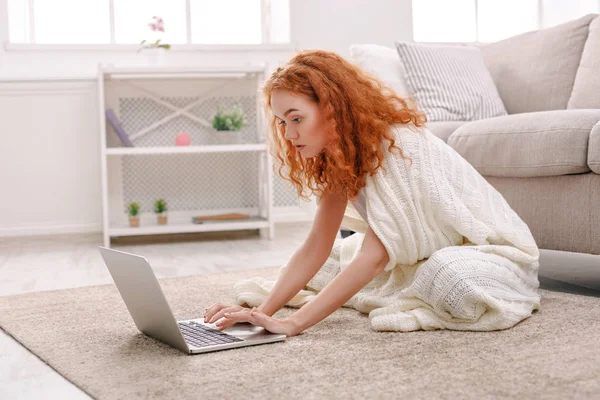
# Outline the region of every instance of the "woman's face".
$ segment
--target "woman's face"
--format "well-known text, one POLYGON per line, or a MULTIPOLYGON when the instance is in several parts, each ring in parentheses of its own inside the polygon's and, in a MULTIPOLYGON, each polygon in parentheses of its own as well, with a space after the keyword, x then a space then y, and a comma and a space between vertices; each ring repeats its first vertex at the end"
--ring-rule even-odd
POLYGON ((316 156, 324 150, 327 144, 326 129, 325 120, 317 103, 308 96, 302 93, 293 92, 281 89, 273 91, 271 95, 271 106, 277 123, 285 126, 285 134, 284 138, 292 143, 294 147, 304 158, 308 158, 316 156))

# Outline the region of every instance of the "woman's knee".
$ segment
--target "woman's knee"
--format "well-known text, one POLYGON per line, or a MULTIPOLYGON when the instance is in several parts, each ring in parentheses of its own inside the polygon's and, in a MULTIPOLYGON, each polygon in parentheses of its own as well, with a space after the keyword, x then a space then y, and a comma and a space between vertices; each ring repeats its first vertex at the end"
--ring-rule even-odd
POLYGON ((471 320, 476 319, 484 312, 486 308, 482 301, 481 289, 478 285, 477 269, 483 266, 472 250, 466 252, 462 250, 449 247, 436 251, 421 267, 415 279, 415 283, 419 288, 422 299, 436 309, 456 318, 471 320))

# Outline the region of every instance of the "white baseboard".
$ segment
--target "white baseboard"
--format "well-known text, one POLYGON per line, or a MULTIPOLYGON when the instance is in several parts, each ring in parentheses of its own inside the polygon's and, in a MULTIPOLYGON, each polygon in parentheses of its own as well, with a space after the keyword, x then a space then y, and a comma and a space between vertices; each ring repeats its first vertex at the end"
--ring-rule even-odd
POLYGON ((102 227, 100 223, 92 222, 91 223, 73 224, 51 224, 43 225, 21 226, 6 228, 0 228, 0 237, 15 237, 34 236, 57 235, 87 233, 98 233, 102 231, 102 227))
MULTIPOLYGON (((102 227, 101 223, 93 222, 88 223, 75 224, 55 224, 49 223, 46 225, 41 225, 21 226, 6 228, 0 228, 0 238, 5 237, 18 237, 37 236, 60 235, 91 233, 102 234, 102 227)), ((274 222, 278 224, 283 223, 300 223, 312 221, 312 217, 304 213, 300 212, 296 214, 280 215, 274 214, 274 222)))

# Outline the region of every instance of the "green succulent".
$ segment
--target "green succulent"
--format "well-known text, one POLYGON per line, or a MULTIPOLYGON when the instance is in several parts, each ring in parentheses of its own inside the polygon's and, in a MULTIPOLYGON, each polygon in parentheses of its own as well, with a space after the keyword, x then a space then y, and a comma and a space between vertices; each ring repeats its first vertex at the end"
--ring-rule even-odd
POLYGON ((167 211, 167 204, 165 200, 161 199, 157 200, 156 200, 154 204, 154 209, 155 213, 159 214, 164 212, 167 211))
POLYGON ((133 202, 129 204, 128 211, 129 215, 134 217, 139 215, 140 206, 137 202, 133 202))
POLYGON ((212 125, 216 130, 221 131, 237 131, 246 126, 246 120, 243 112, 240 106, 236 105, 230 113, 226 113, 218 106, 217 111, 212 120, 212 125))

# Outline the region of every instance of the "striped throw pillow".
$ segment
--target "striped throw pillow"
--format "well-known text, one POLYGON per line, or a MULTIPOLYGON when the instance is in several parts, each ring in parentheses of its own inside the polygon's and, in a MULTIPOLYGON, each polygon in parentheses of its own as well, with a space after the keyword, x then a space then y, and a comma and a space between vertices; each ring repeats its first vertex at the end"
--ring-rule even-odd
POLYGON ((490 73, 484 63, 480 49, 474 47, 460 46, 437 46, 400 42, 396 42, 396 48, 406 72, 406 81, 415 100, 426 115, 429 121, 469 121, 505 115, 506 111, 490 73))

